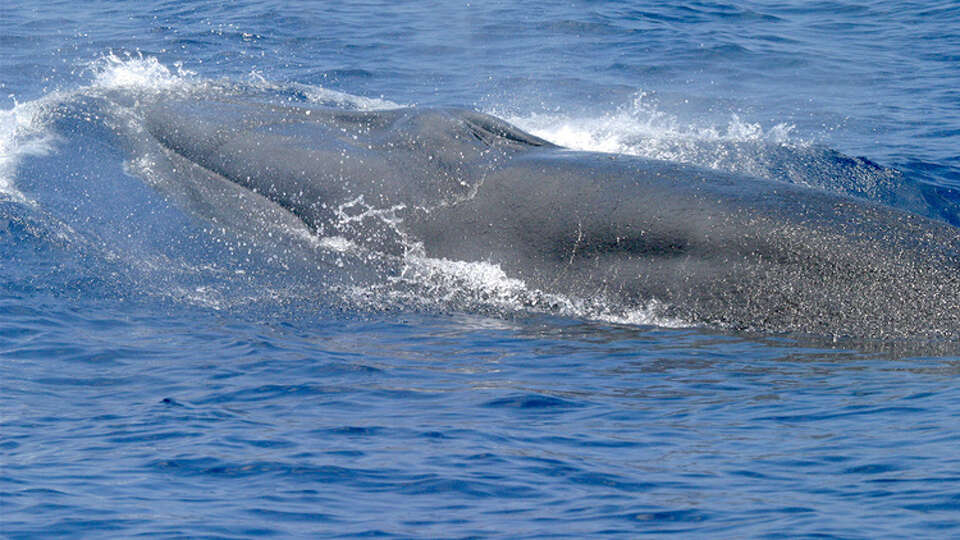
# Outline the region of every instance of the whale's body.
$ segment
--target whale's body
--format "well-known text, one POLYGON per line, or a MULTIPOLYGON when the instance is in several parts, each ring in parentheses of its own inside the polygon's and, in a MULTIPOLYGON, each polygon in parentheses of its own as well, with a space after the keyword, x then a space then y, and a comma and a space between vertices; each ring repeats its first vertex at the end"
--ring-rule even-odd
POLYGON ((346 111, 202 101, 161 103, 145 109, 146 128, 168 154, 272 200, 322 235, 338 235, 382 252, 399 254, 415 244, 428 257, 493 263, 533 288, 588 298, 600 296, 628 307, 657 300, 669 314, 689 321, 738 329, 880 338, 957 338, 960 334, 960 230, 944 223, 867 201, 795 185, 638 157, 570 151, 528 134, 492 116, 461 110, 346 111))

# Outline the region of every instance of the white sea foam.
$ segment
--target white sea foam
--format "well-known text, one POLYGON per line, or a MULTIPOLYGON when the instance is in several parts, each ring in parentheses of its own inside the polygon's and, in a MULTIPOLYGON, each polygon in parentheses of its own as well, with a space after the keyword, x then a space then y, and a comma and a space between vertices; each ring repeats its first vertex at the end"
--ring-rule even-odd
POLYGON ((15 103, 11 109, 0 110, 0 200, 4 200, 27 204, 32 202, 16 188, 14 181, 17 168, 23 158, 32 155, 44 155, 50 151, 54 136, 43 126, 42 119, 45 99, 40 99, 23 103, 15 103))
POLYGON ((85 69, 93 75, 93 83, 87 88, 103 90, 118 90, 151 91, 155 92, 186 89, 201 82, 192 71, 184 69, 181 63, 174 63, 172 68, 164 65, 156 58, 142 55, 117 55, 112 53, 87 64, 85 69))
POLYGON ((402 279, 424 285, 441 298, 452 300, 458 295, 466 294, 495 304, 501 307, 513 307, 527 287, 521 280, 511 278, 497 265, 486 262, 469 262, 412 255, 405 258, 406 265, 401 275, 402 279))
MULTIPOLYGON (((650 93, 638 92, 630 103, 620 107, 612 112, 595 116, 572 116, 562 113, 505 114, 502 118, 531 133, 565 147, 576 150, 626 154, 649 158, 694 163, 704 166, 722 168, 721 164, 728 156, 723 155, 724 149, 716 146, 716 152, 704 152, 704 146, 719 143, 782 143, 803 144, 791 135, 794 126, 781 122, 765 130, 759 123, 746 122, 733 113, 725 126, 690 124, 683 123, 678 117, 660 110, 657 100, 650 93)), ((500 115, 494 108, 490 113, 500 115)))
POLYGON ((491 309, 501 312, 535 312, 621 324, 684 327, 691 326, 687 322, 665 315, 666 306, 654 299, 643 305, 624 307, 599 298, 585 299, 533 288, 523 281, 507 274, 499 265, 482 261, 462 261, 408 254, 404 259, 403 269, 399 277, 393 280, 393 287, 386 291, 378 287, 378 294, 356 288, 353 293, 369 302, 383 302, 385 293, 390 300, 404 306, 445 307, 449 309, 486 311, 491 309))

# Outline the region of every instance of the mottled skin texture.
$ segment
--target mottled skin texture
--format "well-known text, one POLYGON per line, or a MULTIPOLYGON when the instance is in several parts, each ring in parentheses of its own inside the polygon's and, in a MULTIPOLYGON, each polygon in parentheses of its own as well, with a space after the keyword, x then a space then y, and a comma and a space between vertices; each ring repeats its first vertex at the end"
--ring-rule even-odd
POLYGON ((667 315, 737 329, 878 338, 959 338, 960 326, 960 230, 946 224, 884 206, 823 191, 673 163, 626 156, 570 151, 543 141, 493 117, 468 111, 407 109, 361 112, 202 101, 158 104, 145 109, 146 129, 171 153, 276 202, 322 235, 339 235, 382 252, 400 254, 416 244, 429 257, 494 263, 532 287, 583 297, 600 296, 625 308, 656 299, 666 304, 667 315))

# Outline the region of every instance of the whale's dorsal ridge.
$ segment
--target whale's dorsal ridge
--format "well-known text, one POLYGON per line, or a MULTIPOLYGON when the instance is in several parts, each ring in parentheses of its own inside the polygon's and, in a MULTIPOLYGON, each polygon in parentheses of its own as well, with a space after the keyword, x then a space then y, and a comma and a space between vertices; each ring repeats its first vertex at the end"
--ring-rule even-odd
POLYGON ((462 111, 462 118, 476 138, 489 145, 494 145, 500 142, 516 145, 538 147, 556 147, 553 143, 524 131, 500 119, 490 115, 473 111, 462 111))

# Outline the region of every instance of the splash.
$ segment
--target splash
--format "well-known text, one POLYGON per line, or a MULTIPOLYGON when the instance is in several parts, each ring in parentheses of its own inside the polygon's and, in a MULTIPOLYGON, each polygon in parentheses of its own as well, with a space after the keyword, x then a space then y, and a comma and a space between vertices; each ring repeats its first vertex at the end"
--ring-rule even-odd
POLYGON ((21 160, 28 156, 36 156, 48 154, 51 150, 55 136, 45 128, 43 117, 47 104, 56 100, 55 98, 42 99, 21 103, 14 102, 12 109, 0 110, 0 201, 7 201, 25 204, 36 204, 17 189, 14 182, 16 171, 21 160))
MULTIPOLYGON (((719 169, 751 169, 746 156, 736 151, 738 145, 754 148, 758 145, 793 145, 802 146, 808 143, 793 136, 794 126, 781 122, 765 130, 759 123, 749 123, 732 113, 726 126, 685 124, 676 116, 660 110, 659 103, 649 92, 638 92, 631 102, 611 112, 597 116, 575 117, 560 113, 503 114, 494 109, 489 113, 498 115, 535 135, 574 150, 624 154, 654 159, 684 162, 719 169)), ((755 173, 763 167, 753 167, 755 173)))
POLYGON ((465 261, 426 257, 421 254, 409 253, 402 258, 402 268, 396 276, 387 278, 384 282, 370 285, 354 285, 341 292, 353 306, 362 310, 419 309, 431 312, 447 312, 451 311, 499 316, 521 313, 536 313, 617 324, 679 328, 693 326, 689 322, 666 315, 668 306, 654 299, 644 304, 625 307, 603 298, 578 298, 532 288, 522 280, 508 275, 499 265, 484 261, 465 261))
POLYGON ((92 82, 72 90, 55 90, 37 99, 20 103, 15 100, 12 108, 0 111, 0 199, 26 204, 35 204, 32 200, 17 189, 15 181, 17 168, 25 157, 47 155, 52 151, 57 138, 50 128, 52 113, 58 106, 86 97, 99 97, 107 92, 117 90, 145 92, 161 92, 189 88, 192 74, 177 66, 172 70, 161 64, 154 58, 131 55, 124 57, 110 54, 84 66, 80 71, 90 76, 92 82))

